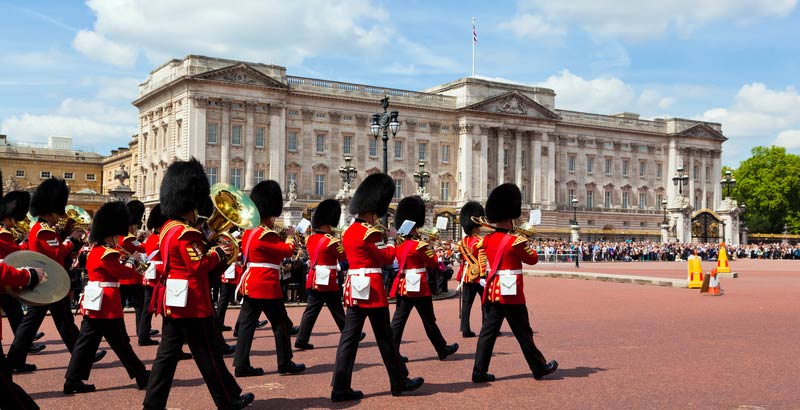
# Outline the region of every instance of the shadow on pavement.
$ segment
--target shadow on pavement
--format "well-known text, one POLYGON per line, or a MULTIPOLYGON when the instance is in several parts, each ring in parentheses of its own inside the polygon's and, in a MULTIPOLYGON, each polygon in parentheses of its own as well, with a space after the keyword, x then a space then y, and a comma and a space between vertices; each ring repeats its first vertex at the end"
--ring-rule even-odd
POLYGON ((260 400, 256 399, 249 408, 260 409, 285 409, 283 410, 316 408, 325 409, 344 409, 358 407, 362 401, 351 401, 339 403, 334 403, 327 397, 318 397, 314 398, 297 398, 293 399, 285 398, 281 398, 260 400))
MULTIPOLYGON (((596 367, 586 367, 580 366, 575 368, 565 369, 559 368, 555 374, 548 376, 540 381, 555 380, 561 380, 565 378, 577 378, 588 377, 592 374, 603 371, 608 369, 596 367)), ((532 373, 525 373, 514 375, 501 377, 497 377, 497 381, 533 378, 532 373)))

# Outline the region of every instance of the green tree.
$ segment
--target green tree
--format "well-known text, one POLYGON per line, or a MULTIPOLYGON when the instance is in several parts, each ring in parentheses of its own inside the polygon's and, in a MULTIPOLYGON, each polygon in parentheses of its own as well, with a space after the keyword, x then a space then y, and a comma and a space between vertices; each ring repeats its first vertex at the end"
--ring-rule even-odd
POLYGON ((774 146, 767 147, 759 146, 752 149, 752 156, 741 163, 738 169, 732 171, 737 182, 732 191, 732 196, 740 203, 746 203, 746 211, 744 215, 746 225, 751 232, 774 233, 782 233, 784 225, 788 225, 790 232, 795 233, 800 232, 800 156, 792 154, 787 154, 785 148, 774 146))

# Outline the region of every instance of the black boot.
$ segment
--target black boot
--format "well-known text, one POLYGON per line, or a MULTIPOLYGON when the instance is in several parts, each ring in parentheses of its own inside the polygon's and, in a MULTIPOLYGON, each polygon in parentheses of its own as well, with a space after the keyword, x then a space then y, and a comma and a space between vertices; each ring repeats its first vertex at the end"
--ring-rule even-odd
POLYGON ((63 393, 69 395, 76 393, 82 393, 93 392, 96 390, 95 386, 91 384, 87 384, 81 381, 66 381, 63 389, 63 393))
POLYGON ((279 366, 278 370, 279 374, 285 375, 290 374, 297 374, 303 372, 307 367, 303 364, 296 364, 293 362, 289 362, 288 364, 279 366))
POLYGON ((424 379, 420 377, 417 377, 412 379, 407 377, 403 385, 394 387, 391 388, 391 394, 394 396, 400 396, 404 392, 416 390, 424 384, 424 379))
POLYGON ((458 343, 454 343, 446 346, 444 352, 438 354, 439 360, 444 360, 449 356, 457 352, 459 348, 459 347, 458 343))
POLYGON ((151 373, 151 372, 146 370, 144 373, 136 377, 136 381, 137 387, 139 390, 143 390, 147 389, 151 373))
POLYGON ((255 397, 253 393, 245 393, 240 396, 232 402, 230 404, 229 408, 233 410, 239 410, 249 406, 253 401, 255 397))
POLYGON ((558 362, 554 360, 548 362, 545 368, 542 372, 538 374, 534 374, 534 378, 537 380, 541 380, 542 379, 546 376, 553 373, 557 370, 558 366, 558 362))
POLYGON ((357 400, 361 400, 364 395, 362 391, 350 389, 342 392, 333 391, 331 394, 331 400, 334 402, 352 401, 357 400))

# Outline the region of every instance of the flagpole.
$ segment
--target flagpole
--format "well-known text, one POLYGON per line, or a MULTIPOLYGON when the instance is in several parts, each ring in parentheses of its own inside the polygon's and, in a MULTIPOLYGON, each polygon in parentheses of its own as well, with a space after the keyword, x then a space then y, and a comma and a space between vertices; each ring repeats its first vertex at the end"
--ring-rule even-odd
POLYGON ((475 26, 476 18, 472 17, 473 34, 472 39, 472 75, 473 79, 475 76, 475 46, 476 40, 475 42, 476 31, 475 26))

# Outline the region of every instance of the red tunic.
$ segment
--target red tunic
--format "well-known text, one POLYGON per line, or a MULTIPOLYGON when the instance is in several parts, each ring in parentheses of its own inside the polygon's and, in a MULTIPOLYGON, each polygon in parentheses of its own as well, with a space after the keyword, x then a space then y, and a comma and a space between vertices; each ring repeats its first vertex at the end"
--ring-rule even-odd
POLYGON ((177 319, 186 318, 202 318, 214 316, 214 312, 210 296, 209 271, 221 262, 220 254, 214 250, 208 251, 202 233, 181 221, 169 220, 161 230, 161 241, 159 245, 159 253, 164 261, 164 279, 182 279, 188 281, 187 300, 185 307, 165 306, 166 294, 159 293, 157 302, 163 309, 164 315, 177 319))
MULTIPOLYGON (((26 286, 30 283, 30 273, 25 269, 18 269, 0 262, 0 286, 4 287, 19 288, 26 286)), ((2 319, 0 319, 0 340, 2 340, 2 319)))
POLYGON ((538 263, 538 254, 528 245, 528 241, 525 237, 498 231, 489 234, 480 241, 477 247, 485 251, 487 262, 488 275, 482 301, 494 302, 504 304, 525 304, 524 287, 524 282, 521 274, 514 274, 516 281, 516 295, 501 295, 500 278, 509 273, 521 273, 523 263, 531 265, 538 263), (493 269, 500 246, 507 236, 506 243, 499 252, 501 259, 496 273, 493 269))
POLYGON ((1 226, 0 227, 0 260, 1 260, 10 254, 17 251, 21 249, 21 248, 15 241, 14 235, 8 230, 1 226))
POLYGON ((103 288, 103 298, 100 311, 83 309, 82 313, 90 318, 105 319, 116 319, 123 318, 120 293, 118 285, 123 278, 139 277, 138 271, 120 262, 122 256, 118 250, 101 245, 97 245, 92 248, 87 258, 86 266, 89 282, 86 287, 94 285, 103 288))
MULTIPOLYGON (((145 253, 148 257, 154 252, 158 249, 160 238, 159 234, 151 233, 145 241, 144 246, 145 253)), ((150 260, 150 264, 155 264, 156 268, 156 278, 157 278, 163 275, 163 265, 161 261, 160 252, 150 260)), ((154 287, 158 279, 149 280, 142 277, 142 285, 154 287)))
POLYGON ((328 234, 318 233, 314 233, 307 238, 306 242, 306 246, 310 260, 310 269, 307 277, 306 288, 324 292, 338 291, 339 287, 337 281, 338 263, 346 261, 346 257, 342 243, 338 238, 328 234), (328 283, 324 285, 318 285, 316 282, 316 266, 320 266, 321 269, 331 269, 328 283))
MULTIPOLYGON (((481 239, 479 235, 470 235, 463 238, 460 243, 461 247, 472 255, 473 259, 480 262, 483 258, 482 254, 477 247, 477 245, 481 239)), ((456 277, 456 281, 462 281, 462 277, 464 270, 468 268, 468 262, 465 256, 461 253, 459 270, 456 277)), ((471 281, 465 281, 465 283, 478 283, 480 280, 480 276, 471 281)), ((486 267, 483 264, 480 269, 485 272, 486 267)))
POLYGON ((349 263, 349 273, 344 285, 344 305, 349 306, 358 306, 364 308, 375 308, 388 307, 388 299, 384 287, 381 266, 392 264, 395 257, 395 246, 384 244, 382 233, 366 222, 362 221, 355 221, 344 233, 342 239, 343 247, 349 263), (364 275, 370 278, 369 300, 353 299, 351 292, 351 278, 353 274, 364 275))
POLYGON ((277 232, 263 225, 253 229, 247 230, 242 237, 242 254, 246 269, 243 274, 240 292, 243 296, 259 299, 283 299, 280 283, 280 267, 282 260, 293 255, 295 247, 294 243, 290 238, 285 241, 281 240, 277 232))
POLYGON ((437 257, 426 242, 409 239, 404 241, 397 249, 397 257, 400 270, 394 280, 390 296, 394 297, 398 295, 408 297, 431 297, 431 292, 428 283, 427 272, 427 268, 436 268, 438 265, 437 257), (406 273, 411 272, 421 273, 419 291, 406 291, 406 273))
POLYGON ((42 254, 49 257, 62 265, 65 265, 66 259, 70 254, 73 249, 73 243, 70 241, 65 241, 61 243, 59 236, 51 226, 46 221, 38 220, 31 228, 29 235, 29 240, 28 249, 42 254))
MULTIPOLYGON (((146 254, 146 250, 145 245, 138 241, 135 236, 129 234, 126 237, 118 236, 118 249, 124 250, 123 255, 127 253, 130 257, 139 258, 139 254, 146 254)), ((140 285, 143 279, 141 275, 136 277, 128 277, 120 278, 120 285, 140 285)))

